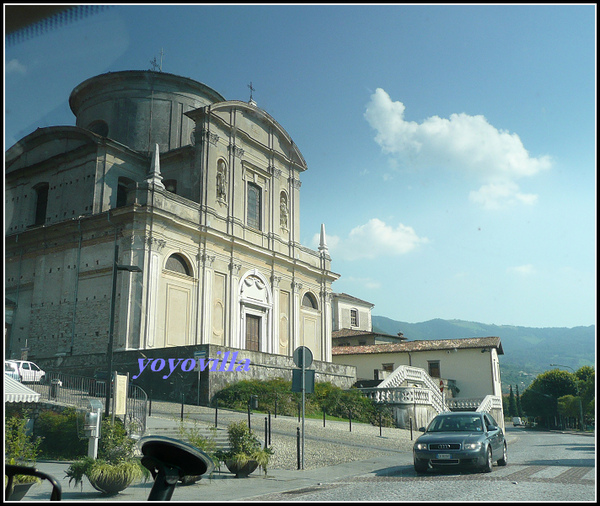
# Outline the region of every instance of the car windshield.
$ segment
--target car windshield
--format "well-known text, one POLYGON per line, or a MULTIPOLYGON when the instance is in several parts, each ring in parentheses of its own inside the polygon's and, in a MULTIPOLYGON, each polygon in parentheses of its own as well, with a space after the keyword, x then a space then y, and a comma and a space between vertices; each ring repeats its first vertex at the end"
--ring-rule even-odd
POLYGON ((427 432, 444 432, 451 431, 455 432, 457 431, 461 432, 482 431, 483 429, 481 418, 476 415, 466 415, 462 416, 438 416, 433 420, 427 430, 427 432))

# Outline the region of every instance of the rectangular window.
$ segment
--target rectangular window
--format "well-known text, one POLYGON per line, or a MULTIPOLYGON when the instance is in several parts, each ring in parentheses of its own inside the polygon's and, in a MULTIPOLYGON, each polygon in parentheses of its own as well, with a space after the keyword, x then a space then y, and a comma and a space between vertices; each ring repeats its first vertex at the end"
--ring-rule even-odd
POLYGON ((358 311, 355 309, 351 309, 350 312, 350 322, 351 326, 358 326, 359 324, 358 311))
POLYGON ((438 361, 428 361, 428 372, 430 377, 435 378, 439 378, 441 377, 440 372, 440 362, 438 361))
POLYGON ((248 183, 247 210, 247 224, 251 227, 260 230, 261 226, 261 191, 260 187, 252 183, 248 183))
POLYGON ((37 225, 41 225, 45 224, 47 211, 48 197, 49 186, 46 182, 35 186, 37 200, 36 201, 35 219, 34 224, 37 225))

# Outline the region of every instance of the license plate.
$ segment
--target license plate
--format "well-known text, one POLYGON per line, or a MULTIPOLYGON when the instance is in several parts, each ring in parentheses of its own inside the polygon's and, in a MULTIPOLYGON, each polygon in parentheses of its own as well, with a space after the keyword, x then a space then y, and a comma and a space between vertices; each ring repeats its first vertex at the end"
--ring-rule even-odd
POLYGON ((437 454, 437 459, 441 460, 446 459, 451 459, 451 454, 437 454))

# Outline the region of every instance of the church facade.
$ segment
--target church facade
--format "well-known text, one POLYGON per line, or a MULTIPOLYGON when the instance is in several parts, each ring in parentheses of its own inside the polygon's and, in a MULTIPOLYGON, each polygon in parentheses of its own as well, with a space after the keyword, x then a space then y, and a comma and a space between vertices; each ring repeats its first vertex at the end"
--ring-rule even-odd
POLYGON ((191 350, 204 348, 245 350, 264 365, 280 356, 276 370, 289 362, 296 346, 308 346, 325 379, 347 378, 336 382, 352 384, 350 369, 327 376, 327 367, 332 361, 332 284, 339 276, 332 271, 324 235, 318 251, 300 245, 300 178, 308 165, 286 130, 254 102, 228 101, 206 85, 187 78, 154 71, 122 71, 95 76, 74 88, 69 100, 77 125, 37 129, 7 150, 5 166, 5 295, 6 301, 5 356, 17 359, 24 354, 52 370, 59 367, 66 372, 89 372, 113 342, 112 349, 135 362, 130 369, 137 371, 137 357, 160 350, 191 350))

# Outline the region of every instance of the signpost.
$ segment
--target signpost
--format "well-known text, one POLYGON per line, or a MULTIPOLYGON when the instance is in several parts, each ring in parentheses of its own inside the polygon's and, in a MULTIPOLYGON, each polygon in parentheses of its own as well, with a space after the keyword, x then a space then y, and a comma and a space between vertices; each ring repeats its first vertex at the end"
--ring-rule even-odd
POLYGON ((126 414, 126 410, 128 387, 129 378, 128 375, 119 375, 115 370, 114 374, 113 409, 113 421, 116 414, 118 416, 123 416, 126 414))
MULTIPOLYGON (((305 398, 307 382, 306 383, 307 375, 307 369, 312 363, 313 359, 313 355, 310 349, 304 346, 300 346, 294 351, 293 358, 294 362, 301 370, 300 390, 302 393, 302 423, 301 446, 301 469, 304 469, 304 453, 305 431, 305 398)), ((314 389, 314 371, 310 371, 312 378, 312 386, 311 393, 314 389)), ((298 391, 293 388, 292 391, 298 391)))

